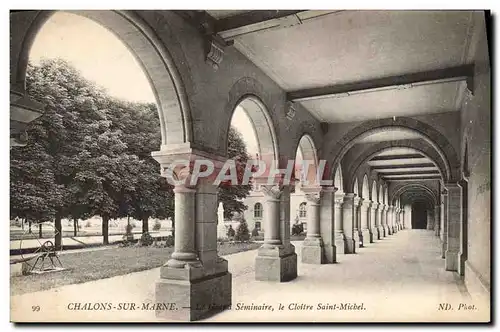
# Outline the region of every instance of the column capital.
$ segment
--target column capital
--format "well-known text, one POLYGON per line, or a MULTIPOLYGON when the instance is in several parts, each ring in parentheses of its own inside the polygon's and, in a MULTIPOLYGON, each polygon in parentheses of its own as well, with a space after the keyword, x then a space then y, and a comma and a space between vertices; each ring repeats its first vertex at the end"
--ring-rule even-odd
POLYGON ((444 186, 447 190, 458 188, 460 188, 460 184, 457 182, 446 182, 445 181, 444 186))
POLYGON ((305 193, 306 200, 311 203, 314 204, 319 204, 321 199, 321 192, 311 192, 309 193, 305 193))
POLYGON ((361 203, 363 207, 368 208, 370 208, 371 207, 373 202, 371 200, 367 199, 363 199, 362 203, 361 203))
POLYGON ((354 206, 354 200, 355 194, 353 193, 346 193, 344 196, 343 202, 344 206, 349 205, 354 206))
POLYGON ((344 196, 346 196, 342 193, 340 193, 336 192, 334 195, 334 205, 336 206, 340 206, 342 205, 344 201, 344 196))
POLYGON ((214 182, 217 176, 227 160, 227 158, 212 153, 197 149, 189 143, 183 143, 181 144, 173 144, 163 145, 160 151, 154 151, 150 154, 160 165, 161 175, 167 179, 175 181, 176 185, 180 183, 184 183, 186 187, 194 187, 201 182, 214 182), (208 173, 203 175, 206 170, 208 173))
POLYGON ((276 184, 269 185, 267 184, 261 184, 260 187, 265 196, 272 199, 279 200, 283 192, 283 186, 276 184))
POLYGON ((357 207, 361 205, 363 200, 363 199, 358 196, 355 196, 353 199, 353 203, 355 207, 357 207))

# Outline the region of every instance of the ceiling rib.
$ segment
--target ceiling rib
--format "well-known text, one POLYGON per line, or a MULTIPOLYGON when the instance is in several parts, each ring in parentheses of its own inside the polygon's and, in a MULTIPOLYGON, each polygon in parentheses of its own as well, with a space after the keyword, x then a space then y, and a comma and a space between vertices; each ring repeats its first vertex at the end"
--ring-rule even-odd
POLYGON ((390 169, 409 168, 417 168, 430 167, 434 167, 436 166, 432 163, 423 163, 419 164, 413 164, 393 165, 375 165, 370 167, 374 170, 376 170, 379 172, 383 172, 383 170, 390 169))
POLYGON ((401 154, 397 155, 388 155, 376 156, 370 159, 370 161, 385 161, 389 160, 408 159, 414 159, 427 158, 423 155, 421 154, 401 154))
POLYGON ((386 172, 378 171, 381 175, 382 176, 386 177, 391 176, 410 175, 420 175, 424 174, 426 175, 435 174, 439 174, 439 172, 438 170, 432 171, 434 170, 430 170, 428 171, 411 171, 391 172, 386 172))
POLYGON ((384 177, 381 178, 390 181, 413 181, 432 180, 440 180, 441 178, 441 176, 437 175, 435 176, 429 176, 411 177, 401 177, 397 178, 387 179, 384 177))
POLYGON ((226 40, 230 40, 240 36, 275 28, 291 26, 301 24, 305 21, 326 15, 339 12, 338 10, 256 10, 220 19, 215 22, 215 32, 221 37, 226 40))
POLYGON ((350 83, 292 91, 287 93, 288 100, 295 101, 301 101, 317 99, 347 97, 351 95, 363 93, 397 89, 401 90, 424 85, 436 84, 460 81, 469 81, 473 75, 473 65, 461 65, 463 66, 447 67, 449 68, 407 74, 380 78, 350 83))

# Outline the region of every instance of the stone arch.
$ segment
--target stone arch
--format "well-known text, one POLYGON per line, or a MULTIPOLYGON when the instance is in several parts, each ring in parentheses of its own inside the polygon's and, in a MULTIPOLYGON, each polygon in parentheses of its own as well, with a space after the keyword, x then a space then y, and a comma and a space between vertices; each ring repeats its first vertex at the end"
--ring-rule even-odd
POLYGON ((241 106, 249 118, 257 139, 259 154, 260 158, 266 161, 271 161, 278 160, 279 153, 277 136, 273 119, 269 110, 268 103, 265 99, 265 94, 262 87, 259 82, 252 78, 244 77, 237 81, 230 90, 224 112, 228 116, 220 121, 227 121, 221 128, 220 136, 221 148, 224 156, 227 156, 228 135, 231 124, 232 117, 237 107, 241 106))
POLYGON ((394 191, 390 197, 390 202, 393 202, 397 199, 405 192, 411 189, 419 189, 426 193, 431 197, 432 197, 432 202, 437 205, 438 204, 438 200, 436 195, 434 191, 425 185, 424 184, 416 183, 406 183, 394 190, 394 191))
POLYGON ((370 197, 373 203, 374 202, 378 202, 377 186, 377 182, 374 180, 372 183, 372 188, 370 197))
POLYGON ((357 195, 358 197, 359 195, 359 186, 357 177, 356 177, 354 182, 353 189, 353 193, 357 195))
POLYGON ((369 189, 368 178, 367 174, 364 174, 362 182, 361 193, 360 191, 360 196, 367 200, 369 199, 369 189))
MULTIPOLYGON (((303 175, 308 179, 309 184, 315 183, 318 166, 318 159, 316 146, 312 137, 308 134, 303 134, 300 139, 296 147, 296 151, 300 150, 302 157, 304 161, 308 161, 308 173, 303 175)), ((302 169, 302 165, 298 165, 298 169, 302 169)))
MULTIPOLYGON (((172 55, 153 29, 137 14, 131 11, 120 11, 80 10, 82 11, 65 11, 67 12, 88 18, 112 32, 129 50, 137 60, 150 83, 153 92, 155 96, 160 120, 162 147, 171 144, 181 144, 193 141, 191 111, 186 90, 186 84, 192 84, 183 80, 172 55)), ((13 76, 11 75, 11 85, 25 93, 25 79, 30 50, 38 32, 43 25, 56 11, 39 11, 36 15, 27 31, 22 43, 22 48, 13 60, 11 54, 11 68, 17 68, 13 76)), ((182 64, 186 59, 176 59, 182 64)))
POLYGON ((383 184, 381 183, 379 183, 379 188, 377 198, 378 196, 378 203, 382 204, 384 203, 383 198, 384 198, 383 191, 383 184))
POLYGON ((446 137, 430 125, 413 118, 403 117, 397 117, 395 118, 390 118, 373 120, 364 122, 351 130, 340 139, 336 143, 330 151, 330 159, 332 165, 337 165, 350 148, 360 139, 375 133, 382 132, 392 129, 399 129, 419 134, 425 140, 432 145, 446 165, 450 171, 446 180, 457 179, 457 171, 460 164, 455 150, 446 137))
POLYGON ((432 161, 438 169, 442 178, 445 179, 451 176, 450 170, 435 149, 431 145, 424 141, 416 140, 401 140, 397 141, 386 141, 377 143, 359 155, 353 163, 350 169, 350 177, 354 176, 361 165, 372 158, 379 153, 395 148, 404 147, 414 149, 432 161))
POLYGON ((334 175, 334 185, 337 190, 338 193, 343 193, 344 191, 344 185, 342 173, 342 168, 340 164, 339 164, 336 169, 334 175))

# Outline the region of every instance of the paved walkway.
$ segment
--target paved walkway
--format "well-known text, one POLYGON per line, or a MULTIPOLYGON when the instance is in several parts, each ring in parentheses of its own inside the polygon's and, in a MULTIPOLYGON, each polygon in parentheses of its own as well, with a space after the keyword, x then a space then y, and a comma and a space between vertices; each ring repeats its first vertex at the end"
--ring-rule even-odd
MULTIPOLYGON (((230 271, 233 275, 233 308, 211 317, 207 321, 214 322, 301 321, 373 322, 378 321, 466 321, 488 320, 489 308, 487 303, 474 303, 454 274, 444 270, 444 260, 440 258, 439 240, 429 230, 405 230, 360 250, 356 255, 340 255, 338 264, 318 265, 298 264, 298 279, 285 283, 258 282, 254 280, 254 261, 257 251, 250 251, 227 256, 230 271), (237 310, 238 303, 246 305, 270 305, 275 310, 257 311, 237 310), (337 310, 343 302, 360 306, 360 310, 337 310), (477 309, 466 311, 457 309, 460 304, 474 305, 477 309), (336 310, 318 310, 318 305, 338 305, 336 310), (453 310, 438 310, 440 303, 452 305, 453 310), (285 309, 278 310, 280 303, 285 309)), ((19 295, 11 298, 11 320, 32 321, 48 320, 63 321, 157 321, 153 312, 137 310, 120 310, 74 311, 68 310, 68 304, 74 302, 87 303, 111 303, 116 307, 121 302, 147 303, 154 301, 154 284, 159 275, 159 268, 146 271, 75 285, 69 285, 46 291, 19 295), (33 312, 32 306, 40 306, 40 311, 33 312)), ((300 263, 300 242, 295 243, 300 263)))

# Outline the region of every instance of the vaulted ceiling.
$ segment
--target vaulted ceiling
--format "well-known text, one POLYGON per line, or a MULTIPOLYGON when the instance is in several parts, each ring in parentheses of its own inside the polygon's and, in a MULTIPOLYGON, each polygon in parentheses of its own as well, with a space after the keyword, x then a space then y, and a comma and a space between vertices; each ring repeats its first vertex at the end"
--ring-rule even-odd
MULTIPOLYGON (((465 61, 471 39, 472 11, 428 11, 298 10, 232 11, 210 10, 200 13, 180 13, 191 20, 196 18, 208 24, 211 30, 229 44, 233 45, 286 91, 288 100, 300 104, 321 122, 337 123, 403 116, 412 116, 457 111, 466 88, 467 79, 471 76, 472 66, 465 61)), ((366 163, 386 181, 406 181, 441 178, 433 161, 416 151, 395 148, 374 156, 366 163)), ((358 144, 398 140, 418 139, 419 135, 397 130, 373 134, 358 141, 358 144)))

